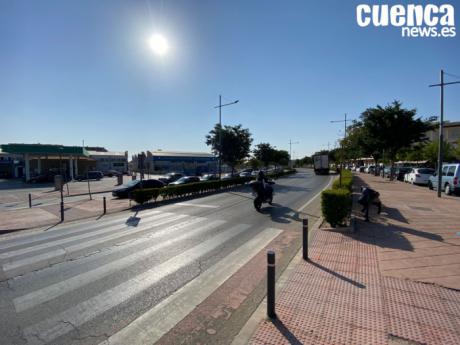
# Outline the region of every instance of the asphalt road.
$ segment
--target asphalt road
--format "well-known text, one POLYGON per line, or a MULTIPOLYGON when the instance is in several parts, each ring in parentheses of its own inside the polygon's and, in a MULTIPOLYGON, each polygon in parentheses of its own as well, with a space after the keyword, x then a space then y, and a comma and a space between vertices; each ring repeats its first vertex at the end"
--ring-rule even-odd
POLYGON ((299 216, 297 211, 304 206, 330 182, 330 176, 315 176, 311 170, 304 170, 291 177, 279 179, 275 187, 274 207, 264 204, 262 212, 258 213, 253 207, 253 198, 248 187, 135 213, 124 213, 95 220, 65 224, 45 231, 41 229, 21 234, 10 234, 0 238, 0 331, 2 344, 143 344, 157 340, 256 254, 283 232, 298 226, 299 216))

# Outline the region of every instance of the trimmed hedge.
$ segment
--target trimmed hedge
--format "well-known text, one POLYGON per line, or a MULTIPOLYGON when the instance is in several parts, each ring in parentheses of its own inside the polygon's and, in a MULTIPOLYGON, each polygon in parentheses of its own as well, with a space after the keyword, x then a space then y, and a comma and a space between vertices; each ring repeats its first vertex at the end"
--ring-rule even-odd
MULTIPOLYGON (((169 185, 162 188, 152 188, 139 190, 135 190, 132 194, 131 198, 138 203, 141 204, 151 201, 151 200, 156 201, 160 195, 163 199, 172 199, 196 195, 216 191, 223 188, 229 188, 242 185, 254 179, 254 177, 236 177, 228 180, 212 181, 206 181, 180 185, 169 185)), ((296 173, 295 169, 272 173, 267 176, 274 179, 291 174, 296 173)))
POLYGON ((342 187, 340 187, 340 179, 338 179, 333 182, 332 189, 338 189, 343 188, 349 190, 351 193, 352 189, 352 178, 353 176, 350 170, 342 169, 342 187))
POLYGON ((351 203, 350 201, 351 195, 349 190, 342 188, 336 189, 329 189, 322 192, 322 200, 321 205, 322 213, 326 221, 333 227, 342 224, 345 219, 348 215, 351 210, 351 203))

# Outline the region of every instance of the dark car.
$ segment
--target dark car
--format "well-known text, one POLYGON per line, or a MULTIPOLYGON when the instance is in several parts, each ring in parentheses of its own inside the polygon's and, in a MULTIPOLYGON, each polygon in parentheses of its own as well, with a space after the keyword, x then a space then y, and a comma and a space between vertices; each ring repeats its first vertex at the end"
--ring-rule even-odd
POLYGON ((32 183, 47 183, 54 182, 54 177, 60 174, 55 172, 50 171, 48 172, 31 177, 29 181, 27 182, 32 183))
POLYGON ((118 171, 114 170, 109 170, 105 172, 104 171, 104 176, 111 177, 121 175, 122 173, 118 171))
POLYGON ((404 181, 404 175, 412 170, 412 168, 410 167, 400 167, 396 169, 395 174, 396 179, 400 181, 404 181))
POLYGON ((196 176, 185 176, 169 184, 172 185, 177 185, 188 184, 193 183, 200 182, 200 178, 196 176))
POLYGON ((138 180, 134 180, 122 185, 118 187, 112 191, 112 196, 120 198, 125 198, 129 197, 129 194, 134 191, 143 188, 161 188, 166 185, 162 181, 155 179, 150 179, 148 180, 144 180, 142 181, 138 180))
POLYGON ((79 175, 75 178, 77 181, 90 180, 99 180, 103 178, 104 176, 102 172, 100 171, 89 171, 88 173, 79 175))
POLYGON ((176 181, 184 176, 183 174, 179 173, 172 172, 167 174, 163 177, 160 177, 159 180, 167 184, 169 184, 176 181))
POLYGON ((212 181, 219 180, 219 176, 215 174, 207 174, 203 175, 200 179, 202 181, 212 181))

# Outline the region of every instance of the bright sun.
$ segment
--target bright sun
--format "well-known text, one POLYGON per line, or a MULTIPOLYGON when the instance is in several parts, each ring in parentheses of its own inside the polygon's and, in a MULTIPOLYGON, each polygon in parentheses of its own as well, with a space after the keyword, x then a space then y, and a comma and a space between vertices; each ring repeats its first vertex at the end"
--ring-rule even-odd
POLYGON ((158 34, 155 34, 150 38, 149 43, 151 48, 155 53, 159 55, 163 55, 167 53, 169 46, 167 41, 162 35, 158 34))

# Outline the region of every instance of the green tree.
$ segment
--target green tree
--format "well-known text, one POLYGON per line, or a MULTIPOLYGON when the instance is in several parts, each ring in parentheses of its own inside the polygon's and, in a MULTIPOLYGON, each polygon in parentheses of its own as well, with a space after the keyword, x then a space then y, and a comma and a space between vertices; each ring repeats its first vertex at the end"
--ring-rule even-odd
MULTIPOLYGON (((427 160, 431 163, 436 166, 438 160, 439 140, 435 140, 425 145, 422 151, 423 155, 423 158, 427 160)), ((444 141, 443 144, 443 161, 445 162, 454 161, 456 158, 455 150, 450 144, 444 141)))
POLYGON ((255 146, 257 147, 253 150, 254 157, 263 163, 266 168, 270 163, 271 163, 275 161, 276 150, 274 146, 273 148, 269 143, 261 143, 255 146))
POLYGON ((250 151, 250 147, 253 141, 252 136, 248 129, 244 129, 241 124, 236 126, 224 126, 223 128, 218 123, 206 136, 206 144, 211 147, 214 154, 217 155, 221 153, 222 162, 223 161, 231 167, 233 173, 236 165, 244 159, 249 156, 250 151), (222 136, 220 140, 219 134, 222 136))
POLYGON ((281 166, 285 166, 289 165, 289 162, 290 156, 288 152, 284 150, 275 150, 273 156, 273 163, 275 163, 275 165, 281 166))

